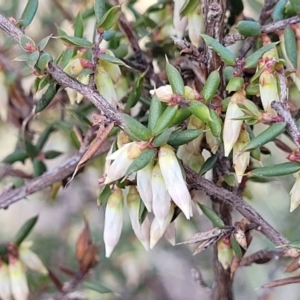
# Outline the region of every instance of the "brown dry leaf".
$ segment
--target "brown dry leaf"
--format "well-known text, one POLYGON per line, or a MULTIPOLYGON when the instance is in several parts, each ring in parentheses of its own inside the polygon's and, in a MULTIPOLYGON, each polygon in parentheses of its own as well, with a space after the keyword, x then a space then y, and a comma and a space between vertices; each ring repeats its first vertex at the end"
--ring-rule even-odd
POLYGON ((76 257, 78 262, 80 263, 87 248, 92 244, 92 240, 90 231, 88 223, 86 219, 84 219, 85 225, 78 238, 76 244, 76 257))
POLYGON ((90 145, 79 161, 73 174, 71 178, 68 183, 68 184, 73 180, 79 169, 83 167, 96 153, 102 145, 106 140, 107 138, 114 126, 114 123, 109 123, 106 127, 104 123, 103 123, 99 125, 99 128, 96 136, 94 140, 90 145))
POLYGON ((297 258, 291 263, 287 266, 285 272, 288 273, 294 272, 296 270, 300 267, 300 259, 299 257, 297 258))
POLYGON ((262 286, 262 288, 269 288, 281 286, 289 284, 300 283, 300 276, 295 276, 293 277, 292 277, 276 280, 268 283, 262 286))
POLYGON ((236 240, 243 249, 247 250, 247 246, 248 248, 246 237, 244 232, 241 228, 237 228, 234 234, 234 236, 236 240))
POLYGON ((99 261, 99 257, 98 253, 99 251, 99 247, 96 245, 92 244, 88 246, 84 253, 80 262, 80 268, 81 272, 85 274, 89 269, 95 267, 99 261))
POLYGON ((195 255, 210 247, 211 246, 212 246, 221 238, 219 237, 215 237, 211 238, 202 242, 197 248, 193 254, 194 255, 195 255))
POLYGON ((278 139, 274 139, 273 141, 276 146, 281 150, 285 152, 290 154, 293 150, 286 144, 282 141, 278 139))

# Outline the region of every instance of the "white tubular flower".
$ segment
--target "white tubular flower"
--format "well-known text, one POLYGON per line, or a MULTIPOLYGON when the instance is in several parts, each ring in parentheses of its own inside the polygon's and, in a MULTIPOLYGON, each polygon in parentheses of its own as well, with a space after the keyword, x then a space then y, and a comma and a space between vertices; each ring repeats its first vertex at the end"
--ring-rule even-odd
POLYGON ((262 103, 264 110, 270 113, 274 114, 274 110, 271 107, 271 103, 274 101, 280 101, 279 93, 277 85, 277 81, 276 77, 274 73, 269 71, 270 70, 266 70, 264 71, 263 71, 259 78, 259 85, 260 95, 262 103))
POLYGON ((105 253, 106 257, 110 257, 111 254, 118 242, 120 238, 123 224, 123 197, 122 190, 117 187, 116 186, 114 190, 108 199, 106 208, 105 212, 104 235, 103 235, 105 246, 105 253))
POLYGON ((137 172, 137 177, 136 175, 137 183, 137 188, 139 192, 141 198, 148 212, 152 212, 152 189, 151 185, 152 177, 152 172, 154 165, 153 159, 147 166, 137 172))
POLYGON ((164 236, 170 243, 170 244, 174 246, 176 242, 176 230, 175 223, 173 222, 169 224, 165 232, 164 236))
POLYGON ((69 88, 65 88, 65 90, 67 93, 69 100, 72 106, 73 105, 76 103, 77 99, 77 92, 73 89, 69 88))
MULTIPOLYGON (((192 153, 199 153, 200 151, 200 147, 204 134, 205 133, 201 133, 198 137, 187 144, 186 145, 187 150, 192 153)), ((205 129, 205 123, 195 116, 193 114, 190 118, 187 129, 199 129, 204 131, 205 129)))
POLYGON ((153 169, 152 176, 152 181, 151 181, 153 200, 152 201, 153 212, 161 228, 163 228, 164 222, 170 210, 171 200, 171 198, 166 188, 166 187, 160 168, 159 164, 157 163, 153 169))
POLYGON ((242 117, 244 114, 240 109, 237 104, 240 103, 244 103, 242 102, 246 99, 245 97, 245 93, 243 92, 237 92, 232 96, 227 109, 226 114, 223 131, 224 153, 225 156, 227 157, 230 153, 239 136, 241 128, 243 121, 241 120, 233 120, 236 118, 242 117))
POLYGON ((156 217, 153 220, 151 225, 150 234, 150 249, 154 249, 153 248, 161 238, 165 234, 166 230, 170 223, 174 213, 174 204, 171 204, 171 207, 169 213, 167 217, 164 221, 163 227, 161 227, 156 217))
POLYGON ((129 191, 127 195, 126 201, 132 227, 133 230, 136 236, 140 241, 146 250, 149 250, 150 234, 150 227, 149 218, 146 222, 146 218, 143 223, 144 224, 140 224, 139 219, 139 212, 141 203, 141 199, 139 194, 135 186, 129 186, 129 191))
POLYGON ((168 102, 172 99, 173 93, 171 86, 172 85, 165 85, 150 91, 151 96, 153 96, 155 94, 160 101, 163 102, 168 102))
POLYGON ((48 271, 40 259, 34 252, 29 249, 31 245, 31 243, 25 242, 24 244, 23 242, 19 248, 19 258, 22 263, 30 269, 45 275, 49 274, 48 273, 48 271))
POLYGON ((297 173, 295 182, 290 192, 291 199, 290 204, 290 212, 293 212, 300 204, 300 173, 297 173))
POLYGON ((107 184, 117 180, 121 178, 125 175, 128 168, 133 161, 140 155, 141 151, 139 148, 137 143, 133 142, 126 144, 122 147, 110 155, 106 157, 106 160, 114 160, 113 163, 109 166, 106 178, 104 184, 107 184))
POLYGON ((105 71, 103 67, 102 67, 98 64, 96 69, 95 76, 95 83, 98 91, 105 99, 108 103, 115 107, 117 106, 118 99, 114 86, 113 82, 109 74, 105 71))
POLYGON ((183 164, 188 165, 188 163, 191 158, 193 154, 193 152, 189 151, 188 148, 187 143, 186 145, 182 145, 178 147, 177 153, 177 157, 182 160, 183 164))
POLYGON ((188 34, 192 44, 196 46, 197 48, 199 45, 201 40, 201 36, 200 34, 204 32, 204 21, 203 16, 201 12, 201 8, 200 7, 195 11, 193 12, 188 15, 188 34))
POLYGON ((12 298, 10 283, 10 279, 9 268, 7 264, 1 260, 0 261, 0 298, 3 300, 11 300, 12 298))
POLYGON ((10 281, 11 291, 13 296, 15 300, 26 300, 28 299, 29 291, 27 280, 25 272, 25 269, 22 263, 16 258, 10 255, 9 256, 9 271, 10 281))
POLYGON ((172 147, 168 145, 163 145, 165 146, 160 147, 159 154, 159 164, 167 190, 169 193, 172 199, 175 203, 182 211, 185 215, 187 219, 190 219, 190 207, 191 197, 184 180, 180 166, 176 156, 172 147))
POLYGON ((250 140, 249 134, 248 133, 246 129, 242 128, 241 132, 238 139, 233 148, 233 164, 235 171, 238 183, 241 183, 244 173, 250 161, 250 152, 248 151, 244 151, 241 155, 240 151, 250 140))
POLYGON ((184 35, 188 21, 187 17, 186 16, 182 18, 180 16, 180 11, 182 7, 185 3, 185 0, 173 0, 174 2, 173 24, 173 25, 178 38, 182 39, 184 35))
POLYGON ((127 79, 123 76, 118 80, 118 81, 116 85, 115 86, 115 90, 117 95, 118 101, 118 102, 122 100, 127 95, 129 88, 127 79))

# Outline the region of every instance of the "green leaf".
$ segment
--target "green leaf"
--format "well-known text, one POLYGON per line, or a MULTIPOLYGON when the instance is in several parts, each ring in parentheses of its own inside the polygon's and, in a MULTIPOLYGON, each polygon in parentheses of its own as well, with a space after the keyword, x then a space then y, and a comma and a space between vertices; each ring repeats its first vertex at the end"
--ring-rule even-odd
POLYGON ((207 172, 212 169, 215 165, 218 159, 217 155, 213 155, 207 159, 202 166, 200 170, 199 175, 202 176, 207 172))
POLYGON ((242 258, 243 257, 243 253, 241 248, 239 244, 236 240, 234 236, 231 236, 230 241, 232 247, 235 254, 238 258, 242 258))
POLYGON ((110 289, 111 288, 106 287, 103 283, 89 280, 90 281, 84 281, 83 286, 84 288, 92 290, 97 292, 101 294, 112 293, 114 292, 110 289))
POLYGON ((155 136, 159 134, 164 131, 164 130, 170 126, 175 116, 178 109, 178 105, 174 106, 168 106, 163 112, 157 121, 152 131, 155 136))
POLYGON ((22 49, 27 52, 31 52, 30 53, 34 51, 35 49, 36 51, 36 45, 35 43, 30 37, 26 36, 22 36, 19 43, 22 49))
POLYGON ((184 83, 182 78, 179 72, 175 67, 170 64, 167 57, 166 58, 166 72, 168 80, 172 88, 173 93, 181 95, 184 95, 184 83))
POLYGON ((227 65, 235 65, 236 63, 236 58, 234 54, 221 44, 217 41, 211 37, 207 35, 203 34, 201 34, 207 46, 212 48, 220 57, 227 65))
POLYGON ((91 48, 93 45, 93 43, 92 43, 86 39, 85 38, 81 38, 67 35, 62 35, 57 38, 61 39, 64 42, 69 45, 83 47, 91 48))
POLYGON ((45 159, 53 159, 61 155, 62 154, 63 154, 62 152, 54 150, 49 150, 45 152, 44 151, 45 159))
POLYGON ((132 68, 126 64, 120 59, 116 57, 112 56, 108 54, 100 54, 99 57, 99 59, 105 61, 115 64, 127 67, 128 68, 132 68))
POLYGON ((223 221, 212 209, 207 206, 200 203, 198 203, 199 206, 208 219, 213 223, 213 225, 219 228, 223 228, 225 225, 223 221))
POLYGON ((201 102, 197 100, 192 100, 191 99, 189 108, 190 112, 202 121, 206 123, 212 122, 212 118, 211 117, 209 108, 204 104, 201 102))
POLYGON ((261 33, 261 25, 258 23, 260 22, 252 21, 243 20, 237 23, 237 30, 238 30, 240 34, 249 37, 255 37, 260 35, 261 33))
POLYGON ((68 48, 63 52, 60 62, 63 69, 68 63, 69 63, 71 59, 74 55, 75 53, 74 49, 70 48, 68 48))
POLYGON ((284 30, 284 42, 286 50, 287 57, 288 57, 294 68, 297 68, 297 45, 295 32, 290 26, 286 26, 284 30))
POLYGON ((111 189, 110 189, 109 185, 103 185, 101 189, 98 196, 97 202, 97 206, 105 205, 107 203, 108 199, 112 193, 111 189))
POLYGON ((257 148, 258 148, 273 140, 280 134, 285 131, 286 123, 284 122, 280 122, 274 124, 269 127, 264 131, 249 141, 247 145, 242 149, 241 148, 241 153, 257 148))
POLYGON ((74 147, 78 150, 79 150, 81 145, 80 141, 79 141, 77 136, 74 130, 71 130, 69 133, 69 135, 71 139, 71 141, 74 147))
POLYGON ((211 132, 215 137, 220 138, 222 131, 222 127, 223 123, 221 118, 218 115, 214 109, 209 109, 211 118, 213 120, 208 122, 208 126, 210 127, 211 131, 211 132))
POLYGON ((205 100, 206 102, 210 102, 217 91, 219 87, 221 79, 220 77, 219 70, 213 70, 209 75, 205 83, 201 92, 201 94, 205 100))
POLYGON ((15 162, 20 161, 24 163, 27 158, 29 157, 27 153, 25 151, 21 150, 15 150, 14 152, 8 155, 4 158, 2 162, 5 163, 9 164, 13 164, 15 162))
POLYGON ((269 51, 275 47, 276 43, 270 43, 260 48, 256 51, 250 55, 246 58, 244 68, 253 68, 257 66, 258 62, 258 61, 262 56, 265 53, 269 51))
POLYGON ((174 127, 170 127, 163 131, 162 133, 155 137, 153 141, 152 140, 152 145, 155 147, 159 147, 166 144, 168 141, 171 135, 175 130, 175 128, 174 127))
POLYGON ((52 82, 49 86, 45 93, 43 94, 41 98, 36 105, 35 112, 36 113, 38 113, 42 111, 50 104, 57 92, 59 88, 59 86, 54 82, 52 82))
POLYGON ((281 20, 285 18, 285 7, 287 3, 287 0, 279 0, 275 6, 273 10, 272 15, 273 21, 277 21, 281 20))
POLYGON ((15 238, 14 239, 14 244, 17 246, 19 246, 23 241, 30 233, 35 225, 38 219, 38 216, 34 216, 36 217, 31 218, 25 222, 18 232, 17 233, 15 238))
POLYGON ((131 92, 128 97, 128 99, 125 106, 125 110, 128 110, 136 105, 141 96, 143 90, 143 86, 144 78, 146 73, 142 73, 140 77, 139 77, 137 81, 135 81, 133 88, 131 92))
POLYGON ((47 52, 45 52, 41 54, 39 58, 37 63, 37 67, 41 70, 43 70, 48 67, 49 62, 52 62, 53 60, 53 58, 51 54, 47 52))
POLYGON ((40 51, 34 51, 34 52, 30 54, 28 58, 27 63, 30 66, 28 67, 34 68, 39 58, 40 53, 38 52, 40 51))
POLYGON ((70 109, 70 113, 73 115, 83 123, 87 125, 87 126, 91 126, 92 124, 92 122, 79 110, 74 109, 70 109))
POLYGON ((157 153, 157 149, 152 149, 146 148, 148 149, 143 150, 141 154, 133 161, 127 170, 125 176, 129 176, 131 174, 136 172, 140 170, 149 164, 150 162, 157 153))
POLYGON ((190 13, 195 12, 196 9, 198 5, 200 5, 199 1, 197 0, 186 0, 184 4, 180 10, 180 16, 181 18, 188 15, 190 13))
POLYGON ((38 0, 28 0, 27 4, 22 14, 21 19, 21 28, 26 28, 32 21, 37 11, 38 6, 39 2, 38 0))
POLYGON ((84 27, 81 13, 79 12, 76 17, 74 25, 74 36, 80 38, 84 37, 83 36, 84 27))
POLYGON ((96 18, 96 19, 97 24, 101 19, 105 13, 105 0, 94 0, 94 10, 96 18))
MULTIPOLYGON (((108 41, 112 40, 115 36, 116 35, 116 31, 112 30, 108 30, 104 32, 103 35, 103 39, 107 41, 108 41)), ((115 56, 119 57, 121 56, 117 55, 115 56)))
POLYGON ((156 124, 163 111, 162 103, 161 102, 155 94, 152 98, 150 106, 148 121, 148 128, 152 131, 156 124))
POLYGON ((121 116, 123 120, 126 125, 126 127, 124 130, 133 140, 140 141, 149 141, 152 136, 152 134, 150 130, 138 121, 131 117, 131 116, 122 113, 121 116))
POLYGON ((33 164, 34 176, 35 178, 39 177, 47 171, 47 168, 43 161, 42 161, 38 159, 33 159, 33 164))
POLYGON ((192 113, 191 112, 188 107, 182 107, 178 109, 174 118, 172 121, 171 125, 178 125, 182 123, 184 121, 191 116, 192 113))
POLYGON ((186 129, 188 130, 181 131, 177 131, 171 134, 171 135, 167 143, 173 147, 178 147, 178 146, 186 144, 197 138, 203 131, 198 129, 186 129))
POLYGON ((4 256, 8 252, 7 245, 3 243, 0 243, 0 256, 4 256))
POLYGON ((107 30, 114 26, 118 21, 119 18, 121 14, 121 6, 119 5, 117 6, 115 6, 108 10, 99 21, 97 25, 98 28, 102 28, 103 30, 107 30))
POLYGON ((249 175, 253 176, 263 176, 267 177, 282 176, 292 174, 298 172, 300 169, 300 164, 296 162, 287 162, 285 163, 277 164, 269 166, 261 167, 255 169, 250 172, 249 171, 249 175))
POLYGON ((229 93, 235 91, 239 91, 242 87, 244 83, 244 78, 240 77, 232 77, 229 81, 226 87, 226 89, 229 93))
POLYGON ((28 61, 29 58, 31 54, 27 53, 23 53, 25 54, 22 54, 19 56, 13 59, 13 61, 20 61, 20 62, 24 61, 28 61))
POLYGON ((43 132, 40 135, 35 145, 35 146, 39 153, 41 151, 45 144, 48 140, 51 134, 57 130, 51 125, 49 126, 47 126, 43 132))
POLYGON ((25 142, 25 146, 27 155, 31 158, 32 158, 36 157, 39 153, 38 149, 34 146, 30 140, 26 139, 25 142))
POLYGON ((52 37, 53 36, 51 33, 50 35, 44 38, 37 44, 39 48, 40 52, 41 50, 42 52, 47 45, 49 41, 52 37))

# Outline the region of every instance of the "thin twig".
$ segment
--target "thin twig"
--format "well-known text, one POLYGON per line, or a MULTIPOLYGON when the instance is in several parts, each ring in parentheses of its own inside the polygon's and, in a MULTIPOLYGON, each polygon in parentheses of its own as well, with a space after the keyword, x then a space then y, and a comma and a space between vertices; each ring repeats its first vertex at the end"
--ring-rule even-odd
POLYGON ((240 266, 248 266, 254 263, 261 264, 266 263, 272 259, 281 257, 283 256, 285 251, 276 249, 276 250, 265 249, 256 252, 243 258, 240 263, 240 266))
POLYGON ((190 188, 198 190, 202 190, 211 196, 216 198, 221 201, 229 205, 234 208, 245 217, 249 221, 258 225, 257 230, 259 230, 271 241, 276 245, 280 246, 284 245, 288 243, 287 239, 274 229, 255 209, 250 206, 239 196, 221 187, 217 186, 213 183, 201 177, 196 173, 189 168, 185 167, 186 177, 190 188))

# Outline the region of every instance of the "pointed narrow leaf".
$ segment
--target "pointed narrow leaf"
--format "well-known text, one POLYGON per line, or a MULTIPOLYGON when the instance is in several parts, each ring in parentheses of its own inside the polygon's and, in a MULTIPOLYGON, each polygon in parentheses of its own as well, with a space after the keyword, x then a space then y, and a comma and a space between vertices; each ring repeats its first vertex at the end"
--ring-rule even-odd
POLYGON ((190 100, 190 104, 189 108, 190 112, 202 121, 206 123, 211 122, 212 120, 209 109, 206 105, 201 102, 196 100, 192 100, 191 102, 190 100))
POLYGON ((81 38, 67 35, 61 35, 63 36, 59 36, 59 40, 60 39, 67 44, 74 46, 84 47, 91 48, 93 45, 93 43, 92 43, 86 39, 85 38, 81 38))
POLYGON ((159 147, 167 143, 171 135, 175 130, 175 128, 173 127, 169 127, 171 128, 168 128, 160 134, 154 138, 153 142, 152 140, 152 145, 155 147, 159 147))
POLYGON ((243 152, 248 151, 262 146, 269 142, 273 140, 280 134, 285 130, 286 124, 285 122, 280 122, 272 125, 264 131, 249 141, 248 144, 240 151, 243 152))
POLYGON ((38 5, 38 0, 28 0, 27 4, 22 14, 21 19, 21 28, 24 28, 28 26, 32 21, 37 11, 38 5))
POLYGON ((96 18, 96 19, 97 24, 101 19, 105 13, 105 0, 94 0, 94 10, 96 18))
POLYGON ((83 36, 83 33, 84 29, 82 17, 81 13, 79 12, 76 17, 74 25, 74 36, 80 38, 84 37, 83 36))
POLYGON ((211 132, 215 137, 220 138, 222 131, 222 127, 223 123, 221 118, 218 115, 214 109, 209 109, 211 118, 213 120, 208 122, 208 126, 210 127, 211 131, 211 132))
POLYGON ((188 15, 190 13, 196 12, 195 11, 196 9, 199 4, 199 1, 197 0, 186 0, 184 4, 180 10, 180 16, 181 18, 188 15))
POLYGON ((283 163, 264 167, 260 167, 255 169, 250 172, 249 171, 249 175, 260 176, 271 177, 278 176, 282 176, 292 174, 298 172, 300 169, 300 164, 296 162, 285 162, 287 163, 283 163))
POLYGON ((33 172, 34 170, 33 174, 35 178, 36 178, 40 176, 46 172, 47 170, 47 168, 44 162, 35 158, 34 160, 33 158, 33 172))
POLYGON ((40 112, 46 108, 51 102, 56 94, 60 86, 53 82, 54 83, 49 84, 49 86, 45 93, 43 94, 41 98, 36 105, 35 112, 36 113, 40 112))
POLYGON ((127 67, 128 68, 129 68, 131 67, 126 64, 120 59, 111 55, 107 54, 100 54, 99 57, 99 59, 105 61, 115 64, 127 67))
POLYGON ((223 221, 212 209, 207 206, 200 203, 198 203, 199 206, 203 212, 206 216, 214 225, 215 226, 219 228, 223 228, 225 225, 223 221))
POLYGON ((274 43, 270 43, 260 48, 256 51, 250 55, 246 58, 244 68, 253 68, 257 66, 258 62, 258 61, 262 56, 265 53, 274 48, 276 44, 274 43))
POLYGON ((191 112, 188 107, 183 107, 179 108, 173 120, 172 121, 171 125, 178 125, 182 123, 184 121, 191 116, 192 113, 191 112))
POLYGON ((220 77, 219 70, 215 70, 211 72, 206 80, 206 81, 201 92, 201 94, 205 100, 206 102, 210 102, 213 97, 216 93, 219 87, 221 79, 220 77))
POLYGON ((231 236, 230 241, 232 247, 235 254, 238 258, 242 258, 243 257, 243 253, 241 247, 237 241, 236 240, 234 236, 231 236))
POLYGON ((135 140, 140 141, 147 141, 151 138, 152 134, 150 130, 139 122, 130 116, 126 114, 121 114, 121 116, 123 119, 126 125, 126 127, 124 131, 131 137, 135 140))
POLYGON ((19 230, 16 235, 15 239, 14 240, 14 244, 18 247, 29 234, 35 225, 38 219, 38 216, 35 216, 26 221, 23 225, 19 230))
POLYGON ((297 68, 297 47, 295 31, 289 26, 286 26, 284 30, 284 40, 286 52, 288 58, 292 64, 294 68, 297 68))
POLYGON ((207 46, 212 48, 220 57, 227 65, 235 65, 236 63, 236 58, 234 54, 221 44, 217 41, 211 37, 207 35, 203 34, 201 34, 207 46))
POLYGON ((37 44, 39 48, 40 52, 41 50, 42 52, 47 45, 49 41, 52 36, 52 34, 44 38, 37 44))
POLYGON ((183 95, 184 93, 184 83, 182 78, 179 72, 174 66, 170 64, 167 58, 166 59, 166 72, 168 79, 169 82, 172 88, 172 91, 176 94, 183 95))
POLYGON ((37 67, 41 70, 43 70, 48 67, 49 62, 53 61, 53 58, 51 54, 47 52, 45 52, 41 54, 39 58, 37 63, 37 67))
POLYGON ((126 175, 127 176, 142 169, 143 168, 150 162, 157 153, 157 149, 150 149, 148 148, 144 150, 143 151, 132 163, 127 170, 126 175))
POLYGON ((214 156, 209 157, 202 166, 199 173, 200 176, 204 175, 205 173, 213 168, 216 163, 218 159, 217 155, 212 155, 214 156))
POLYGON ((174 106, 168 106, 164 111, 157 121, 152 131, 155 136, 162 132, 163 131, 170 126, 175 116, 178 109, 178 105, 174 106))
POLYGON ((177 131, 171 134, 170 139, 169 137, 168 144, 169 144, 173 147, 178 147, 178 146, 186 144, 190 142, 199 136, 203 131, 198 129, 186 129, 188 130, 181 131, 177 131))
POLYGON ((28 58, 27 63, 30 66, 28 67, 34 68, 34 67, 37 62, 39 58, 40 53, 38 52, 40 51, 34 51, 34 52, 30 54, 28 58))
POLYGON ((62 154, 63 154, 62 152, 54 150, 49 150, 45 152, 44 151, 45 159, 53 159, 61 155, 62 154))
POLYGON ((157 97, 155 94, 152 98, 150 106, 148 121, 148 128, 152 131, 156 124, 163 111, 162 103, 161 102, 157 97))
POLYGON ((144 72, 138 79, 134 84, 133 88, 130 94, 126 103, 125 108, 127 110, 135 106, 139 100, 141 96, 143 89, 143 84, 146 73, 144 72))
POLYGON ((51 134, 52 133, 57 130, 51 125, 47 127, 46 128, 40 135, 35 145, 38 151, 40 152, 44 146, 51 134))
POLYGON ((107 203, 108 199, 112 192, 109 186, 110 185, 104 185, 100 191, 98 197, 97 202, 97 206, 105 205, 107 203))
POLYGON ((121 6, 119 5, 117 6, 115 6, 108 10, 99 21, 97 25, 98 28, 103 28, 101 29, 107 30, 114 26, 118 21, 119 18, 121 14, 121 6))
POLYGON ((25 151, 21 150, 15 150, 14 152, 6 156, 3 160, 3 162, 9 164, 13 164, 15 162, 20 161, 24 163, 25 159, 27 159, 29 157, 27 153, 25 151))

